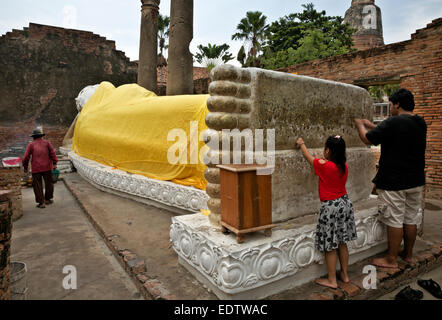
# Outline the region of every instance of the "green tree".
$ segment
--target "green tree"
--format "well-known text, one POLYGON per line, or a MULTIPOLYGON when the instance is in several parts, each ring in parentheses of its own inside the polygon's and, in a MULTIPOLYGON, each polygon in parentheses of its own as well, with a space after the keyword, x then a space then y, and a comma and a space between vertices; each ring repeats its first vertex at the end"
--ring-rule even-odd
POLYGON ((250 46, 250 49, 246 56, 244 44, 241 48, 238 54, 238 61, 242 63, 243 66, 251 66, 258 67, 260 63, 258 55, 262 50, 262 46, 266 38, 266 31, 268 27, 267 22, 267 17, 258 11, 250 11, 246 13, 246 17, 241 20, 237 27, 237 32, 232 35, 232 40, 242 40, 246 46, 250 46))
POLYGON ((159 47, 160 51, 159 56, 162 57, 163 55, 163 50, 168 48, 168 44, 167 46, 166 41, 169 37, 170 18, 168 16, 164 16, 160 14, 159 13, 158 20, 158 35, 157 33, 159 43, 159 47))
POLYGON ((304 9, 302 13, 294 13, 279 19, 278 21, 272 23, 268 29, 266 46, 264 49, 265 54, 261 61, 264 68, 271 69, 286 67, 294 64, 346 53, 352 51, 353 42, 352 36, 355 31, 348 24, 344 24, 342 16, 327 16, 325 11, 317 12, 312 3, 302 5, 304 9))
POLYGON ((400 84, 388 84, 384 85, 381 85, 371 86, 367 89, 370 95, 375 102, 381 102, 388 101, 388 98, 395 92, 400 89, 400 84))
POLYGON ((228 52, 230 46, 226 44, 218 45, 215 44, 213 45, 209 43, 207 46, 199 45, 198 48, 199 52, 195 54, 195 59, 196 57, 197 62, 203 65, 207 68, 209 72, 216 66, 221 63, 226 63, 229 61, 234 59, 231 53, 228 52))

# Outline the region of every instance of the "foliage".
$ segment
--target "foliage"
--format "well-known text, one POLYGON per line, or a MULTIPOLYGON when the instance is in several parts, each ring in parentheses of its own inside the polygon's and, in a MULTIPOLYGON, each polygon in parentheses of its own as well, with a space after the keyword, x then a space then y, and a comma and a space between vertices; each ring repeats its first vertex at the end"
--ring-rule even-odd
POLYGON ((400 84, 388 84, 386 85, 371 86, 367 89, 370 95, 375 102, 382 102, 386 100, 386 97, 388 102, 388 97, 389 97, 395 92, 400 89, 400 84))
POLYGON ((266 38, 266 31, 268 27, 267 22, 267 17, 259 11, 248 11, 245 18, 243 18, 237 26, 236 33, 232 35, 232 40, 243 40, 245 45, 243 45, 238 53, 238 61, 244 66, 259 66, 260 62, 259 61, 258 55, 262 50, 262 46, 266 38), (246 53, 245 46, 250 46, 250 50, 246 53))
POLYGON ((163 52, 163 50, 168 48, 168 45, 166 45, 166 41, 169 37, 170 19, 168 16, 164 16, 160 14, 159 13, 158 20, 158 35, 157 33, 158 38, 160 51, 159 56, 162 56, 163 52))
POLYGON ((286 16, 271 24, 267 31, 267 40, 262 61, 262 67, 269 69, 273 69, 285 67, 295 64, 313 60, 320 59, 353 51, 352 47, 353 45, 352 34, 356 31, 343 22, 343 18, 339 16, 327 16, 325 11, 317 12, 312 3, 303 5, 304 11, 301 13, 296 13, 286 16))
POLYGON ((228 52, 230 46, 226 44, 218 45, 215 44, 213 45, 209 43, 208 46, 199 45, 198 48, 199 52, 195 56, 197 62, 204 65, 209 71, 216 66, 221 63, 226 63, 229 61, 234 59, 231 53, 228 52))

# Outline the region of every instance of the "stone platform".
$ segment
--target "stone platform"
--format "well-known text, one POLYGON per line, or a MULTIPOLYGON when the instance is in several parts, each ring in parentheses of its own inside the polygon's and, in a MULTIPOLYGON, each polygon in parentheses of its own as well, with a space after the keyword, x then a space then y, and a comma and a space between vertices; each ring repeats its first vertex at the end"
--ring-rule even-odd
MULTIPOLYGON (((301 285, 327 273, 323 255, 315 249, 314 242, 317 214, 291 220, 277 225, 271 237, 265 237, 262 231, 246 235, 244 243, 238 244, 233 234, 225 235, 212 225, 206 217, 200 214, 173 217, 170 232, 170 238, 174 249, 179 257, 179 263, 195 276, 198 280, 208 287, 221 299, 261 299, 295 287, 301 285)), ((377 206, 375 197, 366 200, 355 203, 355 219, 358 235, 358 239, 349 244, 350 265, 386 250, 387 246, 385 226, 377 220, 377 206)))
POLYGON ((67 155, 59 155, 58 158, 57 168, 60 172, 61 173, 69 173, 73 172, 74 168, 72 163, 67 155))
POLYGON ((170 211, 180 214, 186 214, 198 212, 202 209, 207 209, 206 201, 208 197, 205 191, 190 187, 181 185, 166 181, 162 181, 148 178, 144 176, 133 174, 107 166, 89 159, 84 158, 71 151, 69 154, 69 158, 81 176, 100 190, 104 191, 170 211))

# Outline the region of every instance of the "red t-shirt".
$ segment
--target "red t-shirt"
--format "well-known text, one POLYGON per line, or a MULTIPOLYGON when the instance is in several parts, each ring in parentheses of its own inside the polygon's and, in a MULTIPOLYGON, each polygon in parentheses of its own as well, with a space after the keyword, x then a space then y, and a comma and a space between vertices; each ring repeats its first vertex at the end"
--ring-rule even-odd
POLYGON ((348 175, 348 169, 347 164, 345 164, 346 170, 345 174, 341 174, 338 166, 334 162, 325 160, 325 164, 321 164, 319 161, 324 159, 314 159, 313 164, 314 169, 316 174, 319 178, 319 193, 320 201, 334 200, 339 198, 347 194, 346 187, 345 187, 348 175))

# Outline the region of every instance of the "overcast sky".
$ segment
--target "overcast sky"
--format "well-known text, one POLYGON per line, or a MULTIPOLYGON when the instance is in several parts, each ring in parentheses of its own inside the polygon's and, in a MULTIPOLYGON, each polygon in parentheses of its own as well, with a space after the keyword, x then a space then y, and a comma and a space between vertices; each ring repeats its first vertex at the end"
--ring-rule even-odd
MULTIPOLYGON (((90 31, 115 41, 118 49, 124 51, 131 60, 138 60, 141 1, 137 0, 24 0, 16 1, 0 0, 0 35, 14 29, 21 29, 31 22, 36 23, 90 31)), ((245 15, 247 11, 260 11, 267 16, 268 24, 288 14, 302 11, 301 5, 311 1, 318 11, 325 10, 328 15, 337 15, 344 16, 346 10, 351 6, 351 0, 198 0, 194 0, 194 37, 190 48, 192 53, 197 53, 197 45, 210 43, 219 45, 225 43, 231 46, 230 51, 235 57, 242 43, 238 41, 232 41, 231 36, 235 31, 237 25, 245 15)), ((402 41, 410 39, 410 35, 416 30, 424 27, 433 20, 442 16, 442 0, 379 0, 375 2, 382 10, 384 38, 386 44, 402 41)), ((160 13, 164 15, 170 15, 170 0, 161 0, 160 13)), ((236 60, 229 63, 237 64, 236 60)))

